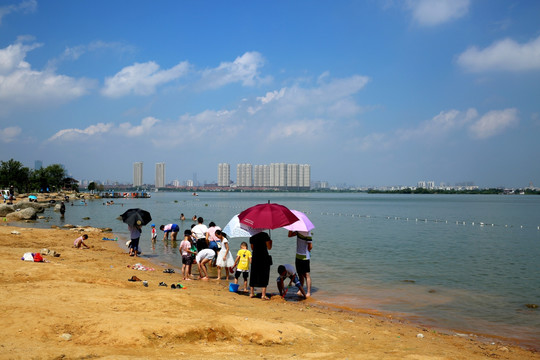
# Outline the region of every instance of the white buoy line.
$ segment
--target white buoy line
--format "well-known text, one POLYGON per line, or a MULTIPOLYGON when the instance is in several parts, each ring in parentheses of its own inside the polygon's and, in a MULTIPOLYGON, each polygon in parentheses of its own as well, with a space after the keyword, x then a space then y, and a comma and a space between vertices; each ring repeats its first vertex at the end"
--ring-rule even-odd
MULTIPOLYGON (((354 218, 379 219, 393 220, 396 221, 398 220, 407 222, 413 219, 408 217, 390 216, 374 216, 367 214, 353 214, 330 212, 321 212, 320 215, 327 216, 336 216, 341 217, 341 216, 354 218)), ((479 222, 472 221, 456 220, 454 225, 463 226, 471 225, 469 226, 490 227, 500 227, 511 228, 518 227, 518 225, 504 224, 506 225, 499 224, 479 222)), ((196 207, 209 207, 224 208, 244 210, 246 208, 242 206, 222 205, 215 205, 206 203, 202 203, 198 201, 188 201, 184 200, 183 202, 178 202, 178 204, 185 204, 187 203, 196 207)), ((441 219, 414 218, 416 223, 433 223, 448 224, 454 222, 449 220, 441 219)), ((300 209, 295 209, 303 212, 308 215, 313 213, 309 211, 304 211, 300 209)), ((519 225, 519 229, 525 229, 529 227, 523 225, 519 225)), ((539 232, 540 230, 540 225, 536 227, 539 232)))

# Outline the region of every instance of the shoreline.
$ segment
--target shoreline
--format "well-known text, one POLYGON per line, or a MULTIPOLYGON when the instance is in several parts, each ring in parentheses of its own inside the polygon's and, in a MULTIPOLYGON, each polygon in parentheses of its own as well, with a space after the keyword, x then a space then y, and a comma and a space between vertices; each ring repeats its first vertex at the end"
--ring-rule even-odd
POLYGON ((54 229, 26 228, 11 224, 0 227, 0 287, 3 293, 4 325, 0 333, 3 340, 0 358, 26 358, 85 357, 135 358, 146 357, 174 358, 235 357, 239 351, 249 357, 289 358, 293 353, 302 358, 403 358, 480 359, 491 356, 507 359, 540 359, 540 353, 504 342, 486 343, 477 338, 465 338, 416 325, 390 315, 374 314, 368 310, 332 309, 317 301, 285 301, 275 295, 269 302, 228 292, 228 281, 180 281, 180 274, 164 274, 164 264, 156 264, 147 258, 131 258, 114 242, 100 240, 115 234, 98 232, 90 233, 89 249, 74 249, 71 245, 80 232, 54 229), (19 260, 25 251, 39 252, 43 247, 60 252, 60 257, 43 256, 49 263, 33 263, 19 260), (137 262, 154 267, 156 271, 137 271, 128 267, 137 262), (148 281, 149 286, 127 281, 133 275, 148 281), (170 284, 180 282, 186 287, 179 290, 170 289, 170 284), (169 287, 158 286, 160 281, 166 282, 169 287))

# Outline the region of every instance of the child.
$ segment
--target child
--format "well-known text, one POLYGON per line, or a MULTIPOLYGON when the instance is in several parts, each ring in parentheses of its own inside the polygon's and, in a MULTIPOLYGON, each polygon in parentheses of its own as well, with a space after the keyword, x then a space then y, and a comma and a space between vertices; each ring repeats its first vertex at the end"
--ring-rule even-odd
POLYGON ((229 268, 232 268, 234 265, 234 261, 231 252, 230 252, 228 240, 225 233, 220 230, 216 230, 215 234, 222 244, 221 250, 220 250, 216 257, 217 275, 217 280, 221 280, 221 269, 224 268, 226 280, 230 279, 229 278, 229 268))
POLYGON ((180 245, 179 250, 182 256, 182 268, 183 280, 191 280, 190 275, 191 275, 192 257, 195 253, 192 249, 191 234, 191 230, 184 230, 184 238, 180 245))
POLYGON ((290 281, 289 286, 294 282, 303 296, 306 298, 306 294, 299 280, 295 270, 293 266, 289 264, 279 265, 277 270, 279 275, 280 275, 277 279, 277 285, 281 296, 284 298, 287 292, 288 291, 284 291, 284 279, 289 277, 290 281))
POLYGON ((196 259, 198 266, 199 274, 199 278, 202 280, 208 280, 208 278, 207 263, 211 262, 215 255, 215 252, 212 250, 207 248, 202 250, 197 254, 196 259))
POLYGON ((83 245, 85 248, 89 248, 89 246, 84 243, 84 240, 88 239, 88 235, 87 234, 83 234, 81 237, 77 238, 74 242, 74 247, 77 248, 82 248, 83 245))
POLYGON ((155 224, 152 224, 151 227, 151 239, 152 243, 155 243, 157 238, 157 231, 155 227, 155 224))
POLYGON ((247 292, 247 287, 248 281, 247 281, 249 274, 249 266, 252 260, 252 256, 250 251, 248 250, 248 246, 246 242, 241 242, 241 249, 237 252, 237 256, 233 268, 236 267, 237 269, 235 273, 235 284, 238 284, 238 280, 241 274, 243 275, 244 283, 244 287, 243 292, 247 292))

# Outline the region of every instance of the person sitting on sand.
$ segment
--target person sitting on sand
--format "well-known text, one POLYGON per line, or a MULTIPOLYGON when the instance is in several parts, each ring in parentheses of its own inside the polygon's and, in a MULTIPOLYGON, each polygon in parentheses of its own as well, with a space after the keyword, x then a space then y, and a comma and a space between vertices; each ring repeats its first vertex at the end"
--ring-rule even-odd
POLYGON ((166 225, 162 225, 160 226, 160 230, 164 231, 164 235, 163 240, 168 240, 168 236, 170 232, 171 234, 171 240, 174 242, 180 229, 179 225, 175 224, 170 224, 166 225))
POLYGON ((81 248, 84 246, 85 248, 89 248, 89 246, 84 243, 84 240, 88 239, 88 235, 87 234, 83 234, 83 235, 77 238, 74 242, 74 247, 77 248, 81 248))
POLYGON ((215 255, 215 253, 213 250, 206 248, 208 249, 204 249, 197 254, 196 257, 197 265, 198 263, 199 276, 201 280, 208 280, 208 276, 207 263, 211 262, 215 255))
POLYGON ((290 281, 289 288, 294 281, 295 284, 305 299, 306 298, 306 294, 299 280, 295 270, 293 266, 289 264, 279 265, 277 270, 279 275, 277 279, 277 284, 280 296, 285 297, 286 291, 284 291, 284 279, 289 277, 290 281))

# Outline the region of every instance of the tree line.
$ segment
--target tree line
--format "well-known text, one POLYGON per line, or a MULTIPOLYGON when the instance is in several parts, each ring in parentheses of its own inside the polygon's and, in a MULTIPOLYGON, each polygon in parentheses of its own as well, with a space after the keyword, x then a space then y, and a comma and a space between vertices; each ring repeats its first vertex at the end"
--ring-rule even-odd
POLYGON ((6 189, 12 186, 20 193, 43 192, 65 190, 73 190, 78 191, 78 181, 68 176, 62 165, 58 164, 53 164, 43 168, 35 170, 26 167, 20 162, 13 159, 0 162, 0 189, 6 189))

